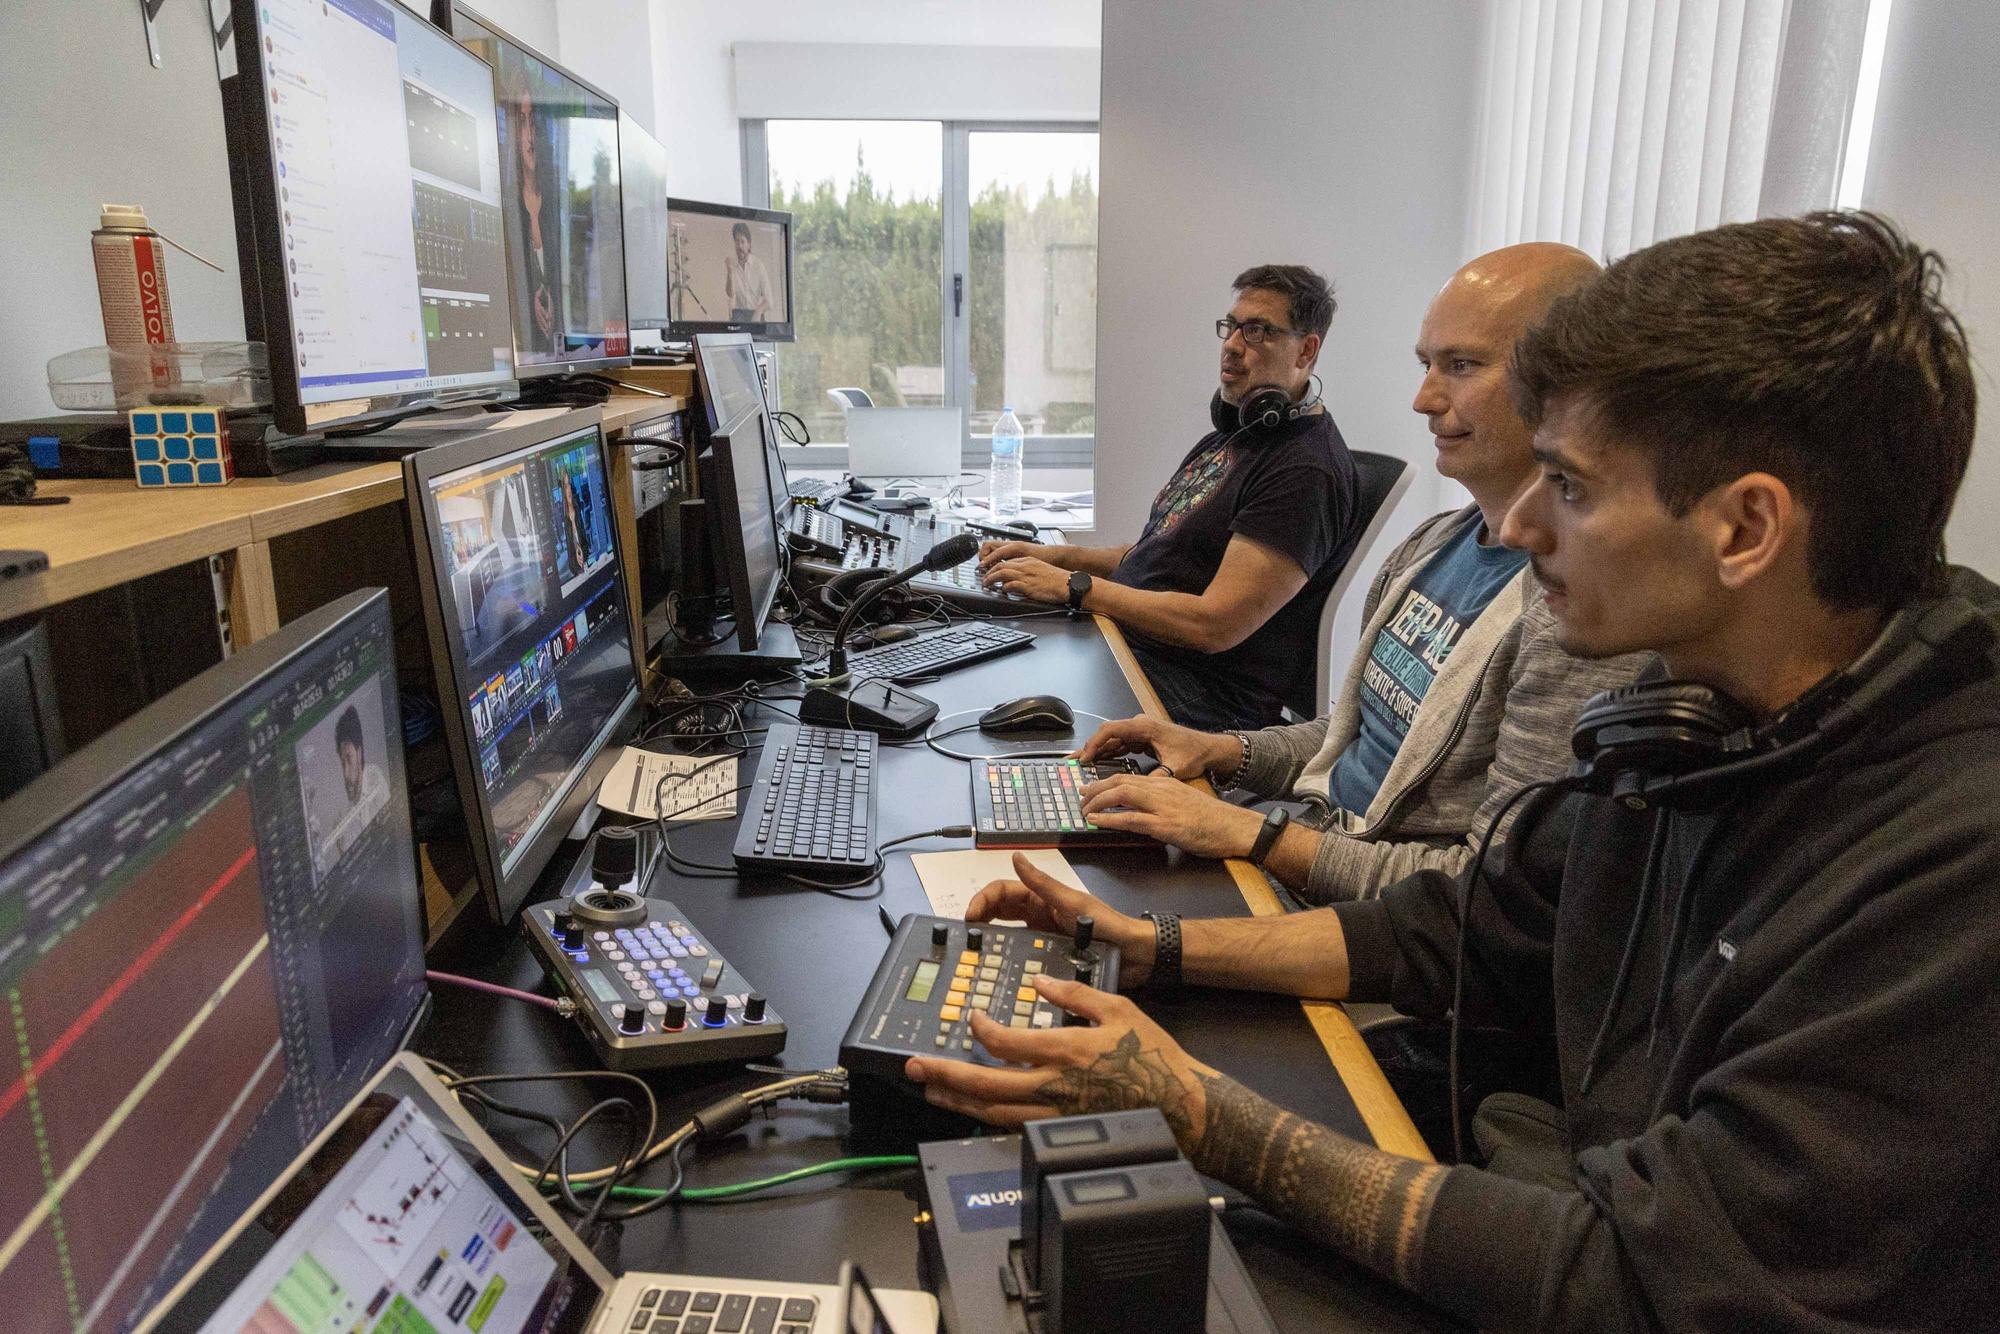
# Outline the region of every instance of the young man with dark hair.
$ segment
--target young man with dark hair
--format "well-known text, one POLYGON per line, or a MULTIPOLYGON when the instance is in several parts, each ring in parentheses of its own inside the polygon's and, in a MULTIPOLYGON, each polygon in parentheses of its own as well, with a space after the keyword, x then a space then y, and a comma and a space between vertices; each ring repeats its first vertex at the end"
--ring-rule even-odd
POLYGON ((1239 1186, 1319 1239, 1465 1319, 1492 1330, 1989 1328, 2000 1299, 2000 1035, 2000 657, 1994 635, 2000 588, 1942 562, 1942 531, 1973 443, 1975 393, 1963 330, 1937 297, 1940 263, 1877 217, 1842 212, 1732 226, 1651 246, 1560 303, 1516 352, 1515 385, 1544 473, 1508 514, 1503 539, 1530 552, 1568 650, 1589 656, 1656 649, 1671 680, 1640 685, 1618 728, 1583 729, 1603 779, 1535 792, 1482 877, 1420 872, 1371 900, 1283 918, 1191 922, 1165 933, 1031 871, 983 890, 970 912, 1060 929, 1089 911, 1140 982, 1153 975, 1315 996, 1393 999, 1403 1009, 1539 1036, 1557 1057, 1560 1104, 1496 1093, 1474 1123, 1478 1165, 1436 1166, 1390 1156, 1301 1119, 1193 1060, 1130 1001, 1052 982, 1042 992, 1100 1025, 1026 1034, 979 1021, 974 1035, 1015 1070, 913 1060, 932 1100, 1002 1122, 1086 1110, 1158 1104, 1199 1168, 1239 1186))
POLYGON ((1314 676, 1320 608, 1364 524, 1358 519, 1354 462, 1331 417, 1310 390, 1314 366, 1336 306, 1326 279, 1303 265, 1260 265, 1237 275, 1233 309, 1215 325, 1222 344, 1218 387, 1209 407, 1212 425, 1157 496, 1139 540, 1117 547, 1076 547, 1007 541, 986 543, 979 556, 984 580, 1033 599, 1110 616, 1126 630, 1135 656, 1170 714, 1183 724, 1211 729, 1268 725, 1314 676))
POLYGON ((1528 783, 1559 776, 1568 768, 1570 727, 1589 696, 1629 682, 1647 660, 1642 655, 1581 662, 1556 645, 1556 625, 1522 552, 1504 547, 1498 536, 1505 514, 1538 473, 1531 432, 1509 395, 1508 364, 1518 340, 1556 301, 1602 272, 1588 255, 1567 245, 1528 242, 1482 255, 1463 265, 1429 303, 1414 347, 1421 374, 1412 408, 1424 416, 1435 440, 1437 470, 1469 490, 1473 502, 1425 521, 1381 564, 1364 600, 1359 647, 1331 712, 1304 723, 1218 733, 1144 716, 1106 723, 1080 750, 1085 761, 1142 750, 1164 766, 1151 775, 1108 778, 1086 789, 1084 808, 1103 827, 1140 832, 1198 855, 1248 857, 1310 904, 1370 896, 1421 867, 1456 872, 1470 860, 1477 837, 1528 783), (1237 805, 1178 780, 1205 775, 1224 786, 1303 803, 1296 818, 1237 805))
POLYGON ((731 321, 760 322, 767 319, 773 302, 773 284, 763 259, 753 254, 753 235, 748 224, 739 220, 731 226, 732 256, 725 260, 724 292, 731 309, 731 321))

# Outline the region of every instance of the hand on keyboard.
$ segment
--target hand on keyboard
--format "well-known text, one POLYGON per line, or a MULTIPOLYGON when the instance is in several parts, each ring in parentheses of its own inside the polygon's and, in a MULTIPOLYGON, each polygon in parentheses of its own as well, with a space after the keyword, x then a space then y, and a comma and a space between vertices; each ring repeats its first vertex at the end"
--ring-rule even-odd
POLYGON ((1228 803, 1179 780, 1160 774, 1144 775, 1117 775, 1088 784, 1083 791, 1082 811, 1097 827, 1144 834, 1199 856, 1219 858, 1246 856, 1253 848, 1264 823, 1263 813, 1228 803))
POLYGON ((1061 605, 1067 603, 1069 572, 1046 561, 1028 556, 1022 556, 1001 560, 989 566, 982 566, 981 580, 987 587, 999 589, 1039 602, 1061 605))

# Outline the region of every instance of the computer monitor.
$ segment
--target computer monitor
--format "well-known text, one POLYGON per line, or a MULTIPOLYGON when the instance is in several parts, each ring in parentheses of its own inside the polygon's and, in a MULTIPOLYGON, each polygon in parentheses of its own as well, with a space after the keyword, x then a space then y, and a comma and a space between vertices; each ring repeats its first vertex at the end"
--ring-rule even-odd
POLYGON ((667 248, 670 323, 667 332, 681 338, 704 332, 744 332, 766 341, 793 341, 794 333, 791 232, 793 216, 786 212, 669 198, 667 248))
POLYGON ((466 6, 457 3, 453 13, 453 36, 492 67, 500 105, 500 168, 505 232, 512 260, 513 326, 517 365, 521 379, 570 374, 630 364, 630 344, 626 305, 618 107, 614 99, 510 36, 466 6))
POLYGON ((619 122, 628 322, 632 329, 663 329, 668 323, 668 285, 666 261, 667 212, 666 153, 660 142, 622 111, 619 122))
POLYGON ((268 344, 275 423, 298 434, 470 399, 511 397, 518 393, 510 314, 497 108, 490 71, 431 24, 389 0, 262 0, 233 6, 238 73, 224 83, 248 334, 268 344))
POLYGON ((36 621, 9 637, 0 637, 0 800, 10 796, 59 761, 65 753, 64 738, 56 701, 54 676, 45 626, 36 621))
POLYGON ((8 1329, 129 1328, 276 1178, 400 1046, 425 999, 419 892, 406 795, 388 595, 365 589, 300 618, 182 686, 93 742, 0 807, 0 984, 8 999, 12 1074, 0 1076, 0 1140, 10 1147, 8 1186, 0 1196, 0 1303, 8 1329))
POLYGON ((965 430, 961 407, 895 407, 850 407, 845 414, 848 439, 848 471, 856 478, 889 479, 903 478, 946 481, 955 480, 961 472, 965 430))
POLYGON ((637 709, 638 689, 621 565, 615 543, 605 440, 594 409, 442 444, 405 459, 405 483, 419 576, 446 732, 483 899, 496 922, 511 920, 555 849, 590 803, 613 756, 607 747, 626 738, 637 709))
POLYGON ((767 453, 770 448, 770 423, 759 400, 728 421, 711 439, 713 498, 710 511, 718 561, 731 591, 739 647, 746 652, 756 651, 784 573, 767 453))

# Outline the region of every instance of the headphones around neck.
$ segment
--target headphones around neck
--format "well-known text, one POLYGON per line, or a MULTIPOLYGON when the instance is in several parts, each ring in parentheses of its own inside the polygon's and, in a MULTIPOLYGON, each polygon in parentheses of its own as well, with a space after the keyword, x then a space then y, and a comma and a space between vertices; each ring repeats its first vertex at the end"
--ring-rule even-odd
POLYGON ((1255 428, 1272 429, 1305 415, 1320 405, 1322 399, 1310 379, 1307 394, 1296 401, 1280 387, 1267 385, 1252 388, 1237 405, 1228 403, 1218 390, 1212 397, 1210 408, 1211 422, 1219 432, 1242 432, 1255 428))
POLYGON ((1891 617, 1868 649, 1849 666, 1816 685, 1775 717, 1759 725, 1742 705, 1721 692, 1694 682, 1665 680, 1641 683, 1604 692, 1587 701, 1573 729, 1572 748, 1579 762, 1565 786, 1609 796, 1631 809, 1697 807, 1719 801, 1731 787, 1754 775, 1817 754, 1855 730, 1871 711, 1925 670, 1948 648, 1967 653, 1991 643, 1994 628, 1978 608, 1963 598, 1947 597, 1906 606, 1891 617))

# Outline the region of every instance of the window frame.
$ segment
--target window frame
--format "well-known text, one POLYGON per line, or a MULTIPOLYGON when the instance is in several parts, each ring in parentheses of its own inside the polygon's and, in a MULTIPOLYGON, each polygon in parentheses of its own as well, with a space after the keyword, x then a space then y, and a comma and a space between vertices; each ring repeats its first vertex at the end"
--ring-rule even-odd
MULTIPOLYGON (((1070 121, 964 120, 924 118, 941 126, 943 160, 941 208, 943 262, 940 271, 940 346, 943 350, 947 405, 970 408, 971 323, 954 304, 954 278, 969 286, 970 249, 969 140, 972 133, 1101 133, 1100 122, 1070 121)), ((767 120, 745 119, 739 121, 743 203, 751 207, 770 207, 770 176, 767 120)), ((1095 432, 1085 440, 1075 436, 1029 436, 1024 442, 1024 468, 1095 470, 1095 432)), ((990 457, 990 442, 972 436, 969 413, 961 465, 968 470, 984 472, 990 457)), ((806 466, 844 466, 845 446, 809 446, 801 462, 806 466)))

